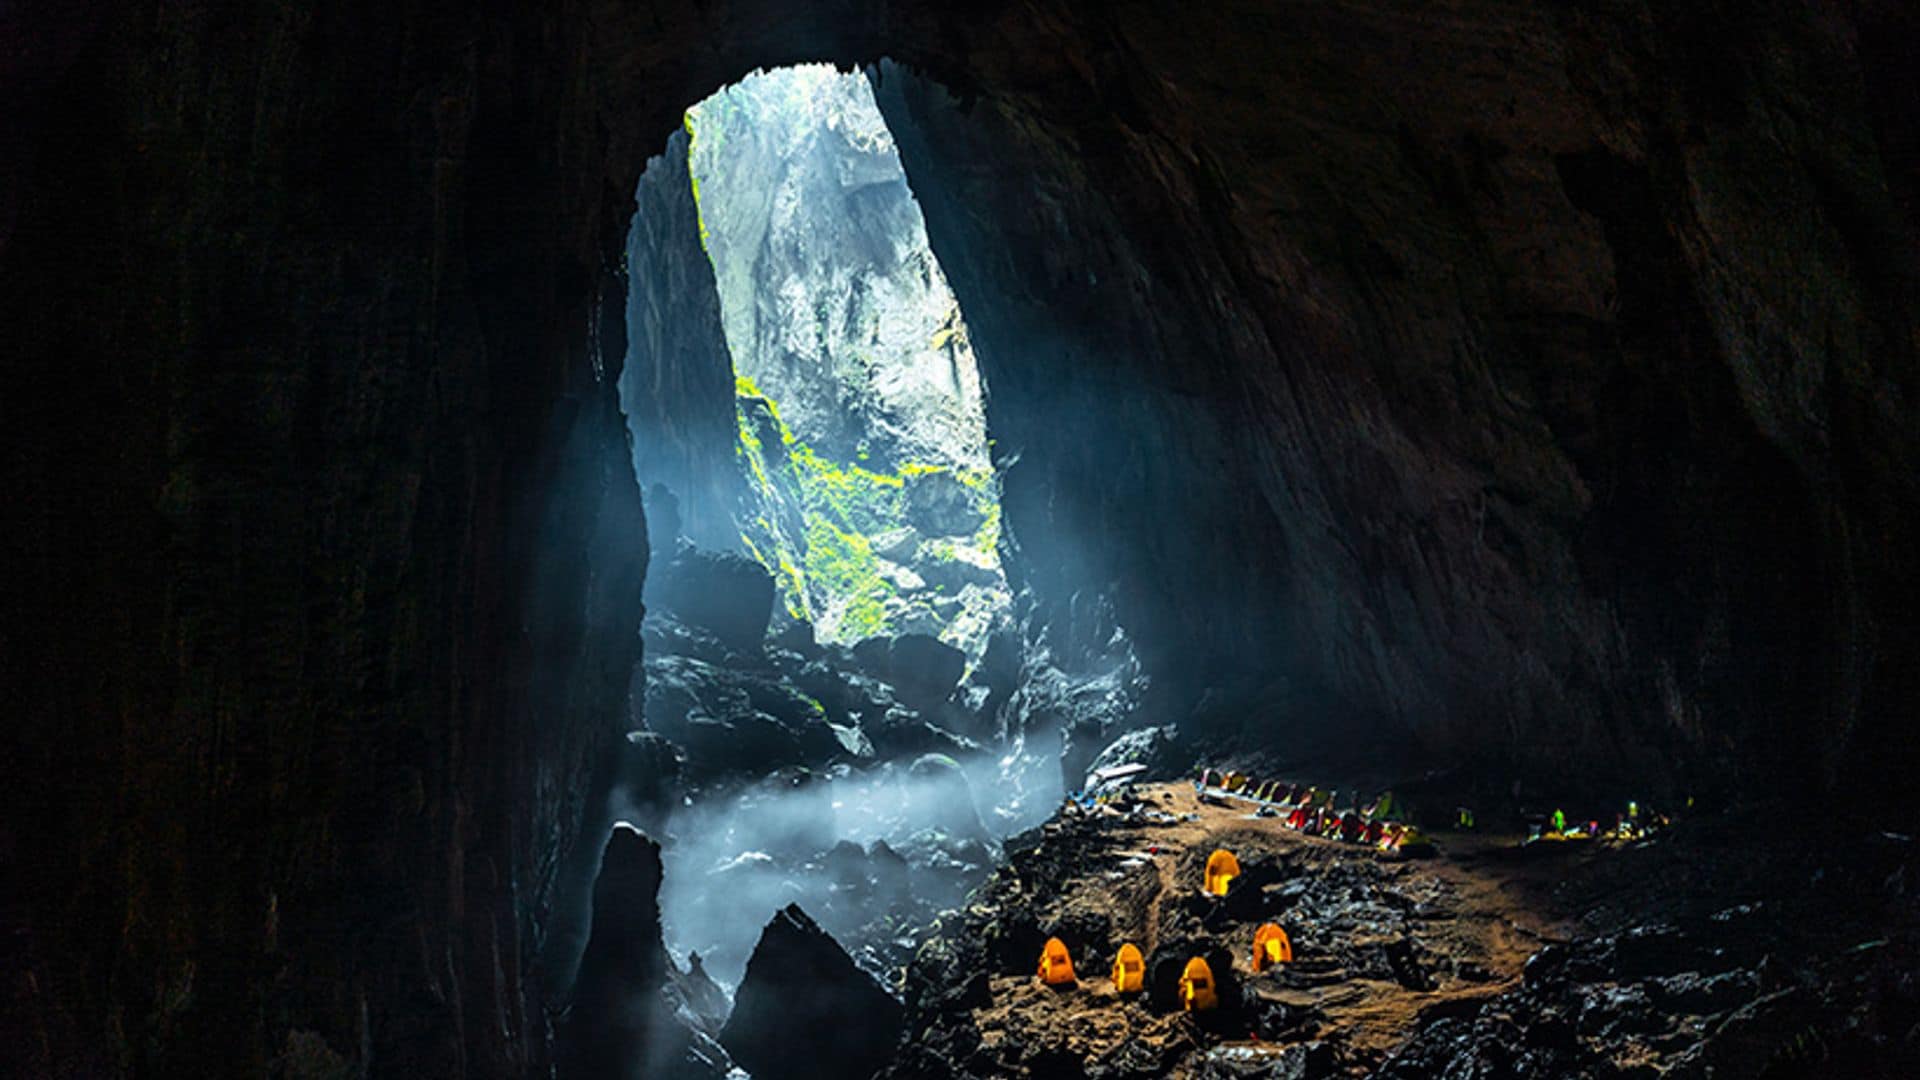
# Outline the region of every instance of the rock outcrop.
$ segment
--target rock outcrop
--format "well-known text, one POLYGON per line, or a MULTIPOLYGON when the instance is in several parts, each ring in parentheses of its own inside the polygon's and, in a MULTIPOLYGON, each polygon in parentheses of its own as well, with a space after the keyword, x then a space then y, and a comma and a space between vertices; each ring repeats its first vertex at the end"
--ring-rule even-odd
POLYGON ((768 924, 750 962, 720 1040, 743 1066, 760 1080, 858 1080, 869 1076, 889 1062, 901 1030, 901 1005, 854 965, 844 950, 797 906, 788 906, 768 924))
POLYGON ((933 711, 946 701, 958 685, 965 670, 967 658, 961 650, 927 634, 904 634, 885 642, 884 671, 904 703, 924 711, 933 711))
POLYGON ((773 579, 763 566, 737 553, 709 551, 684 544, 673 558, 655 567, 646 590, 647 601, 677 616, 682 621, 712 633, 723 644, 738 652, 757 653, 766 635, 775 599, 773 579))
POLYGON ((666 1075, 689 1078, 724 1077, 731 1065, 699 1025, 715 1022, 724 1011, 713 999, 716 992, 694 959, 691 972, 682 974, 667 955, 662 939, 658 896, 663 876, 659 845, 631 826, 621 823, 610 834, 594 886, 591 934, 580 963, 561 1039, 560 1076, 577 1080, 633 1080, 666 1075))
POLYGON ((681 130, 670 136, 664 153, 648 161, 645 181, 639 184, 626 249, 628 352, 617 386, 631 436, 634 470, 647 499, 648 518, 656 527, 656 548, 672 553, 676 534, 710 550, 730 550, 737 542, 736 515, 748 491, 735 453, 734 378, 712 268, 703 249, 700 215, 687 162, 688 136, 681 130), (677 510, 677 529, 664 529, 660 511, 670 499, 677 510))

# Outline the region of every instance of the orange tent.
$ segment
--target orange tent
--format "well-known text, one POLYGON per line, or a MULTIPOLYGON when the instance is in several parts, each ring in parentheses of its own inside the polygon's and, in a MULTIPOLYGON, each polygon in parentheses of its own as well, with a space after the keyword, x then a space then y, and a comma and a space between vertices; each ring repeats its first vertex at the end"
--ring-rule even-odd
POLYGON ((1218 1001, 1211 968, 1203 958, 1193 957, 1186 966, 1179 982, 1179 990, 1184 1010, 1189 1011, 1201 1011, 1217 1007, 1218 1001))
POLYGON ((1204 880, 1204 891, 1210 895, 1223 896, 1227 893, 1231 881, 1242 872, 1234 855, 1225 849, 1216 849, 1210 856, 1206 864, 1204 880))
POLYGON ((1043 949, 1038 968, 1038 975, 1042 983, 1048 985, 1060 985, 1071 984, 1076 981, 1070 956, 1064 944, 1056 937, 1048 939, 1043 949))
POLYGON ((1270 965, 1291 962, 1293 958, 1290 940, 1285 931, 1273 923, 1265 923, 1257 930, 1253 941, 1252 964, 1254 972, 1264 971, 1270 965))
POLYGON ((1115 958, 1112 973, 1112 981, 1117 991, 1122 993, 1140 992, 1144 986, 1144 958, 1140 950, 1132 943, 1122 944, 1115 958))

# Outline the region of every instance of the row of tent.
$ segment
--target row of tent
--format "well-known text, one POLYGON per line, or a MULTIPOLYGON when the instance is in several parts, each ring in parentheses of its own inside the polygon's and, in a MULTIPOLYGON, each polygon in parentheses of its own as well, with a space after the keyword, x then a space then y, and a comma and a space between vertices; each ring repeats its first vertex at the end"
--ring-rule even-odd
POLYGON ((1283 825, 1296 831, 1373 847, 1383 852, 1410 854, 1430 848, 1430 842, 1415 827, 1398 820, 1399 809, 1390 790, 1363 809, 1355 805, 1342 812, 1334 809, 1338 793, 1334 790, 1280 781, 1261 781, 1243 773, 1203 769, 1195 782, 1196 791, 1204 797, 1233 798, 1258 804, 1262 814, 1285 815, 1283 825))
MULTIPOLYGON (((1247 774, 1203 768, 1194 785, 1202 797, 1233 798, 1258 804, 1263 814, 1285 814, 1285 825, 1302 832, 1376 846, 1383 851, 1409 853, 1425 847, 1427 840, 1411 826, 1399 820, 1403 815, 1391 791, 1383 793, 1371 804, 1361 809, 1357 800, 1345 811, 1335 811, 1338 792, 1310 785, 1258 780, 1247 774)), ((1564 810, 1557 809, 1543 819, 1532 822, 1526 842, 1595 839, 1625 841, 1643 840, 1671 825, 1670 818, 1634 800, 1610 819, 1570 820, 1564 810)), ((1454 809, 1454 828, 1469 831, 1477 826, 1474 811, 1466 806, 1454 809)))
MULTIPOLYGON (((1217 986, 1210 966, 1204 958, 1195 955, 1185 964, 1177 991, 1185 1011, 1204 1011, 1218 1006, 1217 986)), ((1252 968, 1257 973, 1294 959, 1291 942, 1284 930, 1274 923, 1264 923, 1255 933, 1252 945, 1252 968)), ((1140 949, 1132 943, 1124 943, 1116 954, 1110 978, 1115 990, 1123 995, 1138 993, 1145 989, 1145 958, 1140 949)), ((1069 950, 1058 937, 1047 939, 1040 958, 1038 976, 1042 984, 1051 986, 1070 985, 1077 982, 1069 950)))
POLYGON ((1564 810, 1556 809, 1544 820, 1531 822, 1527 843, 1546 841, 1608 840, 1631 841, 1645 839, 1666 828, 1671 823, 1667 816, 1649 808, 1643 808, 1638 801, 1630 801, 1625 811, 1615 815, 1609 825, 1597 819, 1570 821, 1564 810))

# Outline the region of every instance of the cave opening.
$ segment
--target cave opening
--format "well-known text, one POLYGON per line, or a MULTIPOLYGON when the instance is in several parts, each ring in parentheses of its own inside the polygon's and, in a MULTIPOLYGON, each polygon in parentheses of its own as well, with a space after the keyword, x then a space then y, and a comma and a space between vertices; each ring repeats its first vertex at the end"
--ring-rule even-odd
POLYGON ((1009 742, 998 718, 1020 663, 1014 592, 1002 564, 1000 482, 989 447, 983 382, 965 319, 939 261, 868 74, 816 63, 757 72, 695 104, 640 179, 627 247, 629 350, 619 388, 654 555, 646 592, 645 658, 634 678, 632 728, 612 813, 665 838, 662 920, 671 948, 701 955, 705 973, 731 986, 771 915, 796 900, 877 976, 899 969, 936 911, 955 905, 996 861, 998 839, 1044 815, 1062 788, 1048 756, 1009 742))
MULTIPOLYGON (((1006 619, 1010 596, 1000 564, 998 481, 989 458, 982 382, 960 307, 934 254, 892 137, 865 76, 821 63, 760 72, 690 108, 683 123, 701 242, 713 267, 736 393, 738 474, 746 490, 733 493, 734 544, 775 576, 777 622, 806 621, 819 641, 850 645, 874 637, 910 632, 936 635, 978 661, 990 629, 1006 619)), ((688 492, 687 499, 725 498, 725 493, 688 492)))

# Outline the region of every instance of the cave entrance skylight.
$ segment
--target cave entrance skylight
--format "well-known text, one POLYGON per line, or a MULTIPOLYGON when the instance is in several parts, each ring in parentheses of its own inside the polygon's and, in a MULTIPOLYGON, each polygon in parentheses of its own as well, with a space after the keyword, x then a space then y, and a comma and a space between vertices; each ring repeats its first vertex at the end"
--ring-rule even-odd
POLYGON ((988 631, 1008 611, 1009 594, 997 551, 1000 523, 998 485, 988 454, 981 380, 963 316, 937 259, 890 133, 865 76, 815 64, 760 73, 715 94, 685 113, 688 163, 702 245, 712 265, 735 381, 736 459, 745 481, 733 518, 739 547, 774 574, 784 617, 809 621, 819 641, 850 644, 874 636, 914 632, 935 633, 978 659, 988 631))

